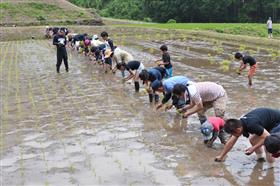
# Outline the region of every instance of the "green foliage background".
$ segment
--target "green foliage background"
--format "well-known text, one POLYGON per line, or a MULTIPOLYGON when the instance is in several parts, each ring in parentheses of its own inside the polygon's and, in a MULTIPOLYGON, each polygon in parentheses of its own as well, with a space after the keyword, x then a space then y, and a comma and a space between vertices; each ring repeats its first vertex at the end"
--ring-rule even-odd
POLYGON ((265 22, 268 17, 272 17, 274 22, 280 22, 280 0, 68 0, 77 5, 88 8, 92 7, 97 9, 102 16, 107 17, 121 18, 139 20, 151 20, 155 22, 166 22, 170 19, 174 19, 178 22, 251 22, 265 22))

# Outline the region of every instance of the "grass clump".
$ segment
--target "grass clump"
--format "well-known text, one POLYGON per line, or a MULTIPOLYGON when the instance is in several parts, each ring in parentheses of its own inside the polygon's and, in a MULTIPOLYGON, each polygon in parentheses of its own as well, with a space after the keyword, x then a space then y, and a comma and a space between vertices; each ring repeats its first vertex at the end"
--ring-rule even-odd
POLYGON ((0 18, 1 23, 7 23, 28 22, 44 21, 67 20, 88 19, 92 19, 91 14, 88 14, 82 10, 72 10, 70 11, 65 8, 59 6, 55 4, 50 4, 43 2, 24 2, 24 1, 19 3, 11 2, 0 3, 0 9, 1 13, 0 18))

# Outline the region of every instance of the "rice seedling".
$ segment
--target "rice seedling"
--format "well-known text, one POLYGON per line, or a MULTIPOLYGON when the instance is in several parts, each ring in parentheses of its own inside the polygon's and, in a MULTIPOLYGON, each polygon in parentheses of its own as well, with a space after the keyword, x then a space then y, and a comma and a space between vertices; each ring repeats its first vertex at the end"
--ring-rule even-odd
POLYGON ((246 48, 247 47, 243 44, 242 43, 239 47, 239 51, 241 52, 245 52, 246 48))
POLYGON ((215 60, 213 56, 209 53, 208 54, 208 58, 210 62, 211 65, 215 64, 215 60))
POLYGON ((231 62, 227 60, 223 60, 221 63, 222 66, 222 70, 225 72, 229 71, 230 67, 230 64, 231 62))
POLYGON ((149 53, 153 53, 152 54, 155 52, 154 49, 155 48, 149 48, 149 53))

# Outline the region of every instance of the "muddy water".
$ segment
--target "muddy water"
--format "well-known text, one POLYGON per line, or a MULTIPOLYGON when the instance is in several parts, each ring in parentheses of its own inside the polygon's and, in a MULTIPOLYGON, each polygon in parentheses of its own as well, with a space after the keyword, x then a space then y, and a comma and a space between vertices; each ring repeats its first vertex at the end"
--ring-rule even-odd
MULTIPOLYGON (((133 85, 120 83, 120 75, 104 74, 100 67, 90 64, 85 57, 69 51, 70 65, 70 73, 65 73, 63 66, 59 75, 55 74, 55 50, 48 41, 17 41, 1 44, 1 175, 1 184, 6 185, 187 185, 280 185, 280 174, 279 159, 274 170, 266 170, 266 163, 261 164, 255 162, 255 155, 249 156, 244 155, 243 150, 249 145, 247 140, 243 138, 230 153, 225 163, 215 163, 213 160, 223 147, 217 142, 212 150, 204 147, 198 128, 199 124, 196 116, 190 117, 187 126, 186 121, 177 116, 175 111, 165 112, 161 111, 156 112, 153 106, 148 103, 147 95, 141 92, 135 95, 133 85)), ((184 40, 166 39, 174 64, 174 74, 183 74, 197 81, 211 80, 222 84, 228 92, 229 98, 228 116, 237 117, 255 107, 264 106, 275 108, 279 108, 279 58, 272 60, 269 53, 261 50, 255 55, 260 63, 260 67, 254 79, 254 86, 251 90, 246 86, 247 82, 245 75, 237 76, 234 72, 234 68, 239 65, 233 62, 226 70, 221 64, 224 59, 231 60, 231 54, 240 47, 231 43, 219 43, 219 54, 213 42, 191 38, 184 40), (214 60, 209 60, 209 53, 214 60)), ((163 43, 152 39, 148 40, 129 38, 116 39, 119 46, 125 49, 144 62, 145 66, 153 66, 152 61, 160 57, 158 46, 163 43)))

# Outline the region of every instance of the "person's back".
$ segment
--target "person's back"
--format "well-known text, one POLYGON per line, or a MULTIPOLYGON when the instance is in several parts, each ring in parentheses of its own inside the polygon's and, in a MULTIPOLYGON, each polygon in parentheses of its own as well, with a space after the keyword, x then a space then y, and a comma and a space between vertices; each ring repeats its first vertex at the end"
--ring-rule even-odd
POLYGON ((101 45, 105 43, 99 40, 91 40, 91 45, 95 47, 99 47, 97 46, 101 45))
POLYGON ((253 57, 248 55, 244 55, 242 61, 243 59, 243 62, 245 65, 248 64, 251 66, 255 65, 257 62, 256 61, 253 57))
POLYGON ((180 84, 187 85, 189 81, 189 79, 187 77, 183 76, 175 76, 171 77, 163 81, 163 85, 164 89, 167 93, 171 93, 173 89, 173 88, 176 84, 180 84))
POLYGON ((249 136, 249 132, 251 134, 262 135, 263 131, 263 129, 265 129, 269 132, 275 127, 279 125, 280 125, 280 111, 275 109, 265 108, 257 108, 248 113, 239 119, 242 121, 242 122, 244 126, 244 136, 249 136))
POLYGON ((119 47, 115 49, 114 53, 114 57, 115 57, 117 62, 120 63, 118 62, 128 63, 129 61, 133 61, 134 59, 132 55, 126 51, 121 49, 119 47))
MULTIPOLYGON (((225 92, 224 88, 220 85, 217 84, 213 82, 199 82, 194 84, 195 88, 196 86, 197 92, 199 94, 203 102, 212 101, 216 100, 218 98, 224 96, 225 92)), ((191 90, 191 87, 190 88, 191 90)))
POLYGON ((151 68, 147 70, 149 74, 149 79, 147 79, 151 82, 155 81, 156 80, 162 80, 162 76, 160 72, 157 70, 153 68, 151 68))
POLYGON ((157 70, 161 73, 162 77, 165 77, 166 73, 166 72, 165 68, 158 66, 153 68, 157 70))
POLYGON ((213 129, 215 132, 219 132, 224 126, 224 122, 225 123, 223 119, 218 117, 208 117, 209 122, 213 125, 213 129))

